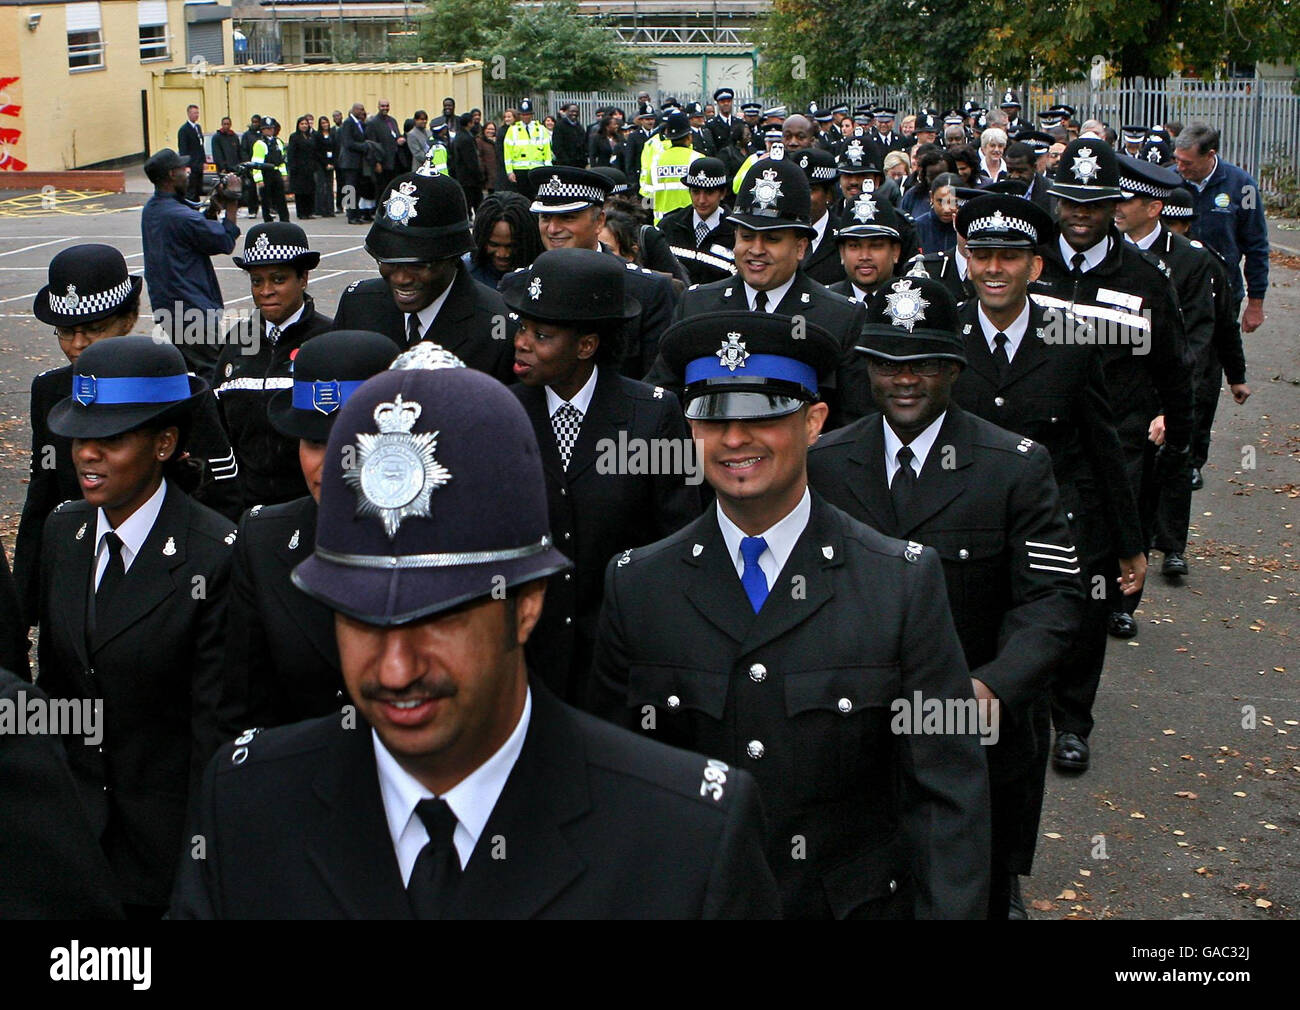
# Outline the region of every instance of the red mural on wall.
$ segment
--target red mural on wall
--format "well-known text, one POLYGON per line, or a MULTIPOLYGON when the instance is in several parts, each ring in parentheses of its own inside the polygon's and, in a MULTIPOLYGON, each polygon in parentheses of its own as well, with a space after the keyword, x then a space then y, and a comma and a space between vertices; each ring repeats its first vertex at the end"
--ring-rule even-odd
MULTIPOLYGON (((15 127, 0 126, 0 171, 25 171, 28 165, 10 153, 12 147, 17 144, 22 135, 22 131, 15 127)), ((19 81, 20 77, 0 77, 0 116, 19 117, 22 106, 11 101, 8 89, 19 81)))

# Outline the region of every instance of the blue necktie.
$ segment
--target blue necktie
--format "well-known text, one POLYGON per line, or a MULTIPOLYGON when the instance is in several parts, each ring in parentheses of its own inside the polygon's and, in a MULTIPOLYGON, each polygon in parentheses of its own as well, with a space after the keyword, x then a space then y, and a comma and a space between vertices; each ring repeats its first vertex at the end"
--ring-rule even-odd
POLYGON ((745 537, 741 539, 740 548, 744 564, 741 582, 756 614, 760 611, 769 592, 765 575, 758 564, 758 558, 767 548, 767 542, 761 537, 745 537))

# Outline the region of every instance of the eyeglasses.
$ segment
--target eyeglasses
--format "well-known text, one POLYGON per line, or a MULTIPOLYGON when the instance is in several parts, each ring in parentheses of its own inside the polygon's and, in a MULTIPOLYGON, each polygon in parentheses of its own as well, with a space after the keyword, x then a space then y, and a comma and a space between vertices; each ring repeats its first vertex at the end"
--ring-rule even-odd
POLYGON ((114 326, 115 321, 111 319, 69 328, 55 327, 54 332, 56 336, 61 342, 68 343, 73 342, 79 335, 89 340, 93 340, 107 333, 114 326))
POLYGON ((870 368, 879 374, 885 376, 896 376, 907 370, 917 377, 934 377, 940 374, 943 369, 944 363, 943 359, 932 358, 915 361, 903 362, 890 361, 881 359, 873 359, 870 363, 870 368))

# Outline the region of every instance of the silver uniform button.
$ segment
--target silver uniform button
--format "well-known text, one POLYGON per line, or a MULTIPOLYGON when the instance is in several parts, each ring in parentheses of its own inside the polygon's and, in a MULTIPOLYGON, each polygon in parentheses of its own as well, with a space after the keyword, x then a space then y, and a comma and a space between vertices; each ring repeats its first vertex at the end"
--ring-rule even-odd
POLYGON ((970 557, 968 549, 963 548, 958 551, 958 556, 960 560, 966 560, 970 557))
POLYGON ((1075 517, 1073 512, 1067 512, 1067 519, 1071 521, 1073 521, 1075 517))
POLYGON ((754 682, 761 683, 766 679, 767 673, 766 667, 760 663, 754 663, 749 669, 749 676, 754 682))
POLYGON ((837 703, 837 707, 840 712, 846 714, 850 712, 853 706, 851 700, 846 697, 841 697, 837 703))
POLYGON ((571 539, 571 535, 569 532, 565 532, 563 536, 565 540, 569 540, 571 539))
POLYGON ((670 695, 667 699, 667 706, 671 709, 676 709, 680 707, 680 698, 676 695, 670 695))
POLYGON ((994 402, 996 407, 1001 407, 1005 405, 1005 400, 1003 397, 999 396, 994 398, 994 402))
POLYGON ((565 621, 566 626, 571 625, 572 625, 573 621, 571 617, 567 617, 566 616, 565 621))
POLYGON ((896 880, 890 879, 889 886, 891 893, 896 892, 898 887, 896 880))
POLYGON ((751 740, 746 746, 746 752, 750 758, 757 760, 762 758, 765 752, 765 748, 761 741, 755 740, 751 740))
POLYGON ((566 572, 564 576, 564 581, 571 581, 572 573, 566 572))

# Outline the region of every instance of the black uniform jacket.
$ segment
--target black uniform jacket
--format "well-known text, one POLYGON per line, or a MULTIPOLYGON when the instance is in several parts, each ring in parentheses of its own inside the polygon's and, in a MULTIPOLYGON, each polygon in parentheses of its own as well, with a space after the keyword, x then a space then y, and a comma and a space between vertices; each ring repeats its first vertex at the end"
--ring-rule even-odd
POLYGON ((1081 615, 1080 562, 1052 475, 1049 453, 1042 447, 950 405, 918 480, 916 498, 908 515, 896 518, 886 476, 882 415, 871 415, 819 439, 809 454, 809 483, 829 501, 858 520, 886 534, 932 546, 942 559, 952 613, 972 677, 985 682, 1012 711, 1022 710, 1045 689, 1050 672, 1066 654, 1081 615))
POLYGON ((167 902, 191 784, 196 783, 206 762, 220 688, 226 597, 235 530, 227 521, 169 484, 158 518, 105 613, 95 613, 93 635, 88 635, 88 610, 92 607, 96 510, 84 501, 64 503, 51 513, 44 530, 39 654, 40 684, 53 698, 102 700, 102 743, 89 745, 81 735, 62 738, 91 821, 118 880, 123 902, 158 906, 167 902))
POLYGON ((1102 333, 1112 332, 1116 338, 1093 348, 1102 356, 1106 385, 1116 417, 1116 427, 1124 446, 1145 446, 1150 419, 1164 413, 1168 445, 1184 450, 1190 443, 1193 397, 1182 319, 1172 281, 1111 227, 1107 255, 1097 267, 1075 277, 1062 258, 1056 232, 1038 249, 1045 263, 1039 279, 1030 285, 1030 294, 1041 306, 1067 312, 1072 335, 1092 324, 1102 333), (1139 341, 1150 338, 1145 353, 1134 353, 1139 341), (1130 333, 1118 328, 1130 326, 1130 333))
POLYGON ((266 413, 270 401, 281 389, 292 389, 292 357, 307 340, 332 328, 333 320, 317 311, 310 295, 305 295, 302 315, 273 343, 262 333, 255 343, 247 319, 239 324, 239 331, 228 333, 215 369, 215 388, 222 419, 237 459, 241 508, 291 501, 307 492, 298 457, 298 440, 285 437, 272 427, 266 413), (256 345, 256 353, 245 353, 256 345))
POLYGON ((231 739, 247 728, 277 726, 335 712, 346 702, 335 635, 333 611, 301 592, 289 579, 293 568, 312 554, 318 510, 312 497, 306 496, 285 504, 253 507, 242 520, 233 559, 228 607, 218 741, 231 739))
MULTIPOLYGON (((762 852, 762 814, 754 781, 743 772, 708 764, 705 758, 645 741, 562 704, 534 680, 532 712, 522 750, 459 882, 453 903, 443 918, 770 918, 780 914, 775 884, 762 852), (493 858, 493 849, 503 841, 507 858, 493 858)), ((257 734, 237 765, 235 744, 222 748, 207 770, 193 831, 209 839, 206 860, 183 857, 171 908, 172 918, 412 919, 383 807, 370 729, 364 721, 349 729, 333 716, 257 734)))
MULTIPOLYGON (((52 406, 71 395, 71 364, 40 373, 32 380, 30 421, 32 432, 31 473, 15 545, 14 573, 20 604, 28 626, 36 623, 39 604, 40 548, 45 517, 60 503, 82 497, 71 454, 71 439, 54 434, 48 429, 47 417, 52 406)), ((203 478, 194 495, 196 500, 233 520, 241 513, 237 461, 219 417, 219 406, 210 392, 199 398, 186 451, 203 465, 203 478)))
MULTIPOLYGON (((621 372, 632 378, 641 378, 658 356, 659 340, 662 332, 670 325, 678 299, 671 279, 663 274, 627 261, 625 279, 626 294, 638 301, 641 310, 639 317, 626 322, 623 329, 624 357, 621 372)), ((616 255, 602 243, 600 249, 610 255, 616 255)))
POLYGON ((529 642, 530 666, 558 696, 576 704, 585 698, 606 565, 616 553, 666 537, 697 517, 701 508, 700 487, 686 483, 680 461, 690 462, 695 457, 682 455, 691 444, 680 406, 669 392, 620 376, 610 368, 599 368, 594 392, 574 446, 567 472, 562 468, 544 389, 517 385, 511 388, 527 411, 539 443, 546 480, 551 535, 558 548, 575 562, 575 570, 550 577, 543 614, 529 642), (642 459, 648 464, 658 460, 677 466, 674 472, 652 474, 638 464, 636 473, 618 473, 624 463, 630 471, 637 442, 646 447, 642 459))
POLYGON ((7 558, 2 545, 0 545, 0 669, 8 670, 26 679, 30 678, 28 655, 30 644, 28 638, 28 626, 23 618, 7 558))
POLYGON ((841 219, 828 210, 828 220, 821 240, 815 249, 811 249, 811 238, 809 251, 800 263, 800 269, 804 275, 823 285, 830 285, 846 278, 839 254, 839 247, 835 237, 835 230, 843 225, 841 219))
POLYGON ((1174 284, 1184 324, 1186 354, 1190 363, 1199 360, 1213 343, 1215 322, 1214 290, 1212 276, 1213 268, 1203 245, 1198 241, 1188 239, 1163 227, 1152 245, 1142 252, 1158 266, 1174 284))
MULTIPOLYGON (((507 384, 513 381, 513 335, 516 328, 499 293, 473 280, 463 262, 458 265, 448 296, 422 339, 437 343, 458 356, 467 366, 486 373, 507 384)), ((394 301, 386 281, 380 277, 351 283, 340 299, 333 325, 334 330, 355 329, 376 331, 390 337, 401 350, 409 349, 406 318, 394 301)))
POLYGON ((1226 259, 1215 249, 1194 240, 1192 244, 1200 249, 1211 261, 1210 276, 1212 285, 1215 310, 1215 325, 1213 343, 1215 357, 1230 384, 1246 383, 1246 366, 1239 319, 1237 314, 1238 304, 1232 292, 1232 284, 1226 259))
POLYGON ((693 284, 706 284, 735 275, 734 254, 734 227, 723 215, 717 227, 707 234, 702 243, 697 243, 693 224, 695 208, 687 206, 673 210, 664 216, 657 227, 669 244, 673 255, 684 268, 693 284))
MULTIPOLYGON (((123 913, 115 895, 111 872, 90 825, 60 741, 47 733, 0 732, 0 877, 0 919, 119 919, 123 913)), ((29 709, 33 700, 49 701, 42 690, 5 669, 0 669, 0 704, 29 709)))
POLYGON ((975 289, 969 278, 962 280, 956 260, 956 254, 950 250, 943 252, 920 254, 911 258, 904 267, 900 265, 896 270, 900 276, 926 276, 943 284, 958 304, 975 296, 975 289))
POLYGON ((665 541, 621 555, 609 565, 593 675, 592 710, 672 745, 701 749, 756 776, 772 827, 769 855, 788 917, 982 917, 986 912, 990 833, 986 758, 976 736, 896 733, 890 724, 906 724, 894 700, 971 699, 970 679, 945 596, 942 570, 936 552, 884 537, 812 494, 812 515, 758 615, 752 611, 713 510, 665 541))
POLYGON ((952 400, 968 412, 1043 445, 1050 454, 1062 504, 1080 539, 1077 545, 1085 563, 1105 556, 1130 558, 1143 550, 1135 493, 1128 480, 1099 355, 1089 346, 1046 343, 1042 335, 1046 321, 1043 308, 1030 300, 1028 326, 1005 379, 1000 379, 978 317, 978 301, 973 299, 959 307, 968 364, 953 386, 952 400))
MULTIPOLYGON (((831 424, 840 423, 870 412, 870 388, 865 379, 865 364, 856 360, 860 355, 852 351, 865 322, 865 307, 831 291, 797 270, 792 284, 774 311, 779 315, 799 316, 826 329, 841 341, 844 356, 843 363, 833 382, 824 383, 823 395, 832 410, 831 424)), ((739 277, 689 287, 678 304, 674 319, 720 311, 746 311, 748 304, 745 286, 739 277)), ((646 382, 670 389, 680 396, 684 386, 684 376, 675 374, 660 355, 645 378, 646 382)))

